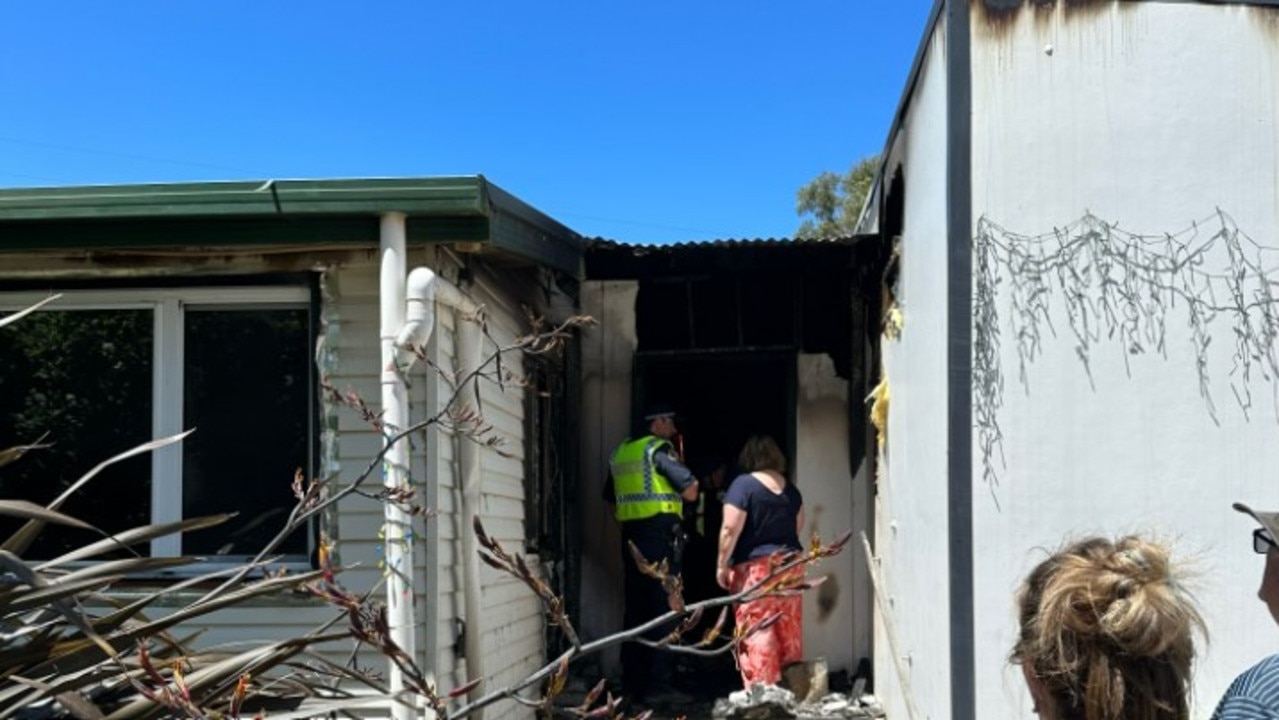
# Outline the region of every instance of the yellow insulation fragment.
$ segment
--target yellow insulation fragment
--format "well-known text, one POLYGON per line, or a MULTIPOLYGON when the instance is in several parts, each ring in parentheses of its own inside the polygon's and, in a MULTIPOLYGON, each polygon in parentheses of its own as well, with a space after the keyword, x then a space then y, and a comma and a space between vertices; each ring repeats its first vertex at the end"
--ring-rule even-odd
POLYGON ((881 377, 880 381, 867 398, 867 402, 872 402, 870 410, 870 420, 877 432, 878 447, 882 450, 886 442, 888 416, 890 397, 890 393, 887 374, 881 370, 881 377))
POLYGON ((892 341, 900 338, 904 325, 904 320, 902 312, 899 305, 894 301, 885 314, 884 323, 884 336, 892 341))

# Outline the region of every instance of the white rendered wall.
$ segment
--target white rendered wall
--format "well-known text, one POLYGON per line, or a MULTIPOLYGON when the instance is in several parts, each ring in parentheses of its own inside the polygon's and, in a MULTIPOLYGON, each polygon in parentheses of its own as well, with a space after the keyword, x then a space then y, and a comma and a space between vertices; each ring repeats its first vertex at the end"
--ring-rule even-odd
MULTIPOLYGON (((1091 354, 1096 390, 1090 388, 1061 313, 1055 314, 1059 338, 1046 337, 1044 356, 1028 368, 1029 393, 1019 383, 1010 326, 1003 324, 1004 407, 999 415, 1007 464, 994 487, 983 485, 980 452, 974 452, 974 494, 977 717, 1028 717, 1032 706, 1018 673, 1004 662, 1014 637, 1013 594, 1018 582, 1048 549, 1080 534, 1142 532, 1171 539, 1183 556, 1196 556, 1197 591, 1212 637, 1196 673, 1194 717, 1206 717, 1235 674, 1279 646, 1279 631, 1255 596, 1263 561, 1250 550, 1251 521, 1229 509, 1235 499, 1279 509, 1279 428, 1268 384, 1253 383, 1257 404, 1246 422, 1228 387, 1233 341, 1228 322, 1219 319, 1209 360, 1220 426, 1214 424, 1199 393, 1184 309, 1169 316, 1166 358, 1133 356, 1128 378, 1119 345, 1102 341, 1091 354)), ((1181 230, 1221 209, 1258 243, 1279 246, 1279 10, 1190 3, 1138 2, 1089 5, 1087 10, 1018 11, 995 25, 973 10, 973 218, 986 217, 1015 232, 1034 235, 1063 226, 1089 211, 1132 232, 1157 234, 1181 230)), ((1007 294, 998 306, 1007 319, 1007 294)))
MULTIPOLYGON (((847 529, 866 529, 855 526, 854 503, 868 503, 864 465, 855 479, 849 468, 848 383, 837 376, 830 355, 799 355, 797 366, 798 378, 796 456, 791 471, 804 497, 806 525, 800 539, 805 542, 816 532, 826 543, 847 529)), ((844 552, 809 570, 809 577, 827 576, 822 585, 804 595, 804 649, 806 658, 825 657, 830 670, 855 671, 857 660, 870 654, 869 631, 871 594, 866 577, 854 577, 855 559, 864 554, 859 543, 848 546, 844 552)))
POLYGON ((875 654, 875 689, 891 718, 908 718, 893 654, 903 657, 909 684, 922 717, 943 720, 950 718, 948 589, 947 578, 947 373, 945 343, 947 324, 946 206, 945 202, 946 152, 945 21, 935 27, 909 113, 888 161, 886 184, 900 162, 906 187, 899 299, 906 325, 899 341, 882 340, 884 366, 891 389, 887 452, 880 467, 874 544, 890 613, 876 613, 875 654), (886 623, 894 623, 900 647, 889 647, 886 623))
MULTIPOLYGON (((597 320, 598 325, 584 330, 581 335, 582 391, 580 434, 581 475, 578 497, 582 527, 581 592, 582 602, 579 632, 583 640, 601 638, 622 629, 624 599, 620 531, 602 498, 602 487, 608 471, 608 460, 615 446, 630 433, 632 364, 638 341, 635 326, 635 305, 639 283, 631 281, 593 281, 583 283, 581 291, 582 313, 597 320)), ((620 649, 614 648, 601 653, 601 675, 619 672, 620 649)))

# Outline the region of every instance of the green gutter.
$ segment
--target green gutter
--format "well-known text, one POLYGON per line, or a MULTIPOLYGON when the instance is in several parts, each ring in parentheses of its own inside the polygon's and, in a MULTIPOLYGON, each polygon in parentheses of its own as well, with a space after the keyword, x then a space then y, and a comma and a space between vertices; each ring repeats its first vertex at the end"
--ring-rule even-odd
POLYGON ((420 178, 298 180, 61 187, 0 190, 0 251, 308 244, 378 243, 377 216, 387 212, 406 213, 409 242, 460 242, 488 244, 495 249, 581 278, 581 236, 478 176, 420 178))
POLYGON ((493 184, 484 183, 490 215, 490 231, 493 244, 499 248, 520 256, 542 258, 547 264, 562 270, 581 280, 584 275, 584 240, 578 234, 493 184))
POLYGON ((482 176, 408 179, 298 180, 64 187, 0 190, 0 223, 11 220, 64 220, 77 218, 246 217, 285 214, 375 214, 397 210, 407 214, 484 215, 485 180, 482 176))

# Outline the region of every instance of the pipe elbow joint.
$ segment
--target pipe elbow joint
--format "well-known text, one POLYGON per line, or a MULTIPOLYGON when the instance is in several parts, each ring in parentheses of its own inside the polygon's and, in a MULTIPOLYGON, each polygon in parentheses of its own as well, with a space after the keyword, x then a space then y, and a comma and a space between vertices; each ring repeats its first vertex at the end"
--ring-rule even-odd
POLYGON ((403 359, 413 347, 425 344, 429 339, 434 327, 436 294, 438 283, 438 276, 431 269, 418 267, 408 275, 406 286, 406 321, 395 338, 395 346, 403 359))

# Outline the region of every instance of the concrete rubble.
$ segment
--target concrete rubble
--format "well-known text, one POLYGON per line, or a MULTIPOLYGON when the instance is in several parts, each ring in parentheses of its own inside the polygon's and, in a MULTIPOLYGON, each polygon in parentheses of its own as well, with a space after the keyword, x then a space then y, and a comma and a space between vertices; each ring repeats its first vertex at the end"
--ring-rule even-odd
POLYGON ((874 696, 866 694, 854 698, 840 693, 829 693, 808 702, 797 701, 794 693, 781 687, 755 684, 748 690, 738 691, 716 701, 712 711, 712 717, 727 720, 833 720, 839 718, 884 718, 884 710, 874 696))

